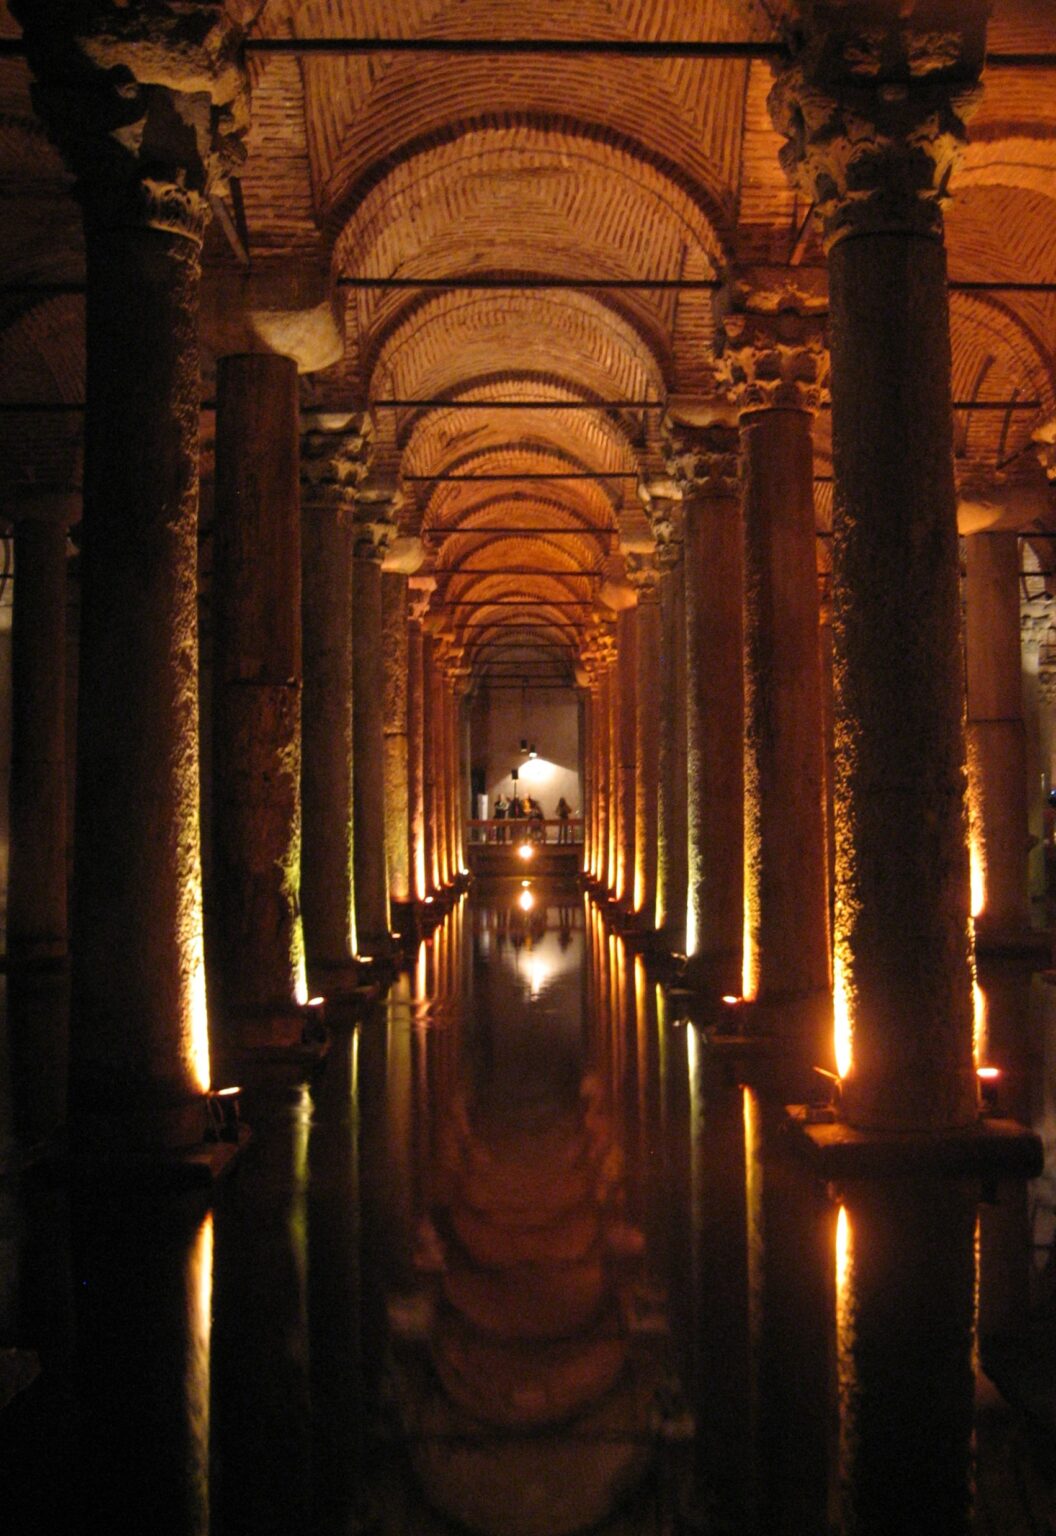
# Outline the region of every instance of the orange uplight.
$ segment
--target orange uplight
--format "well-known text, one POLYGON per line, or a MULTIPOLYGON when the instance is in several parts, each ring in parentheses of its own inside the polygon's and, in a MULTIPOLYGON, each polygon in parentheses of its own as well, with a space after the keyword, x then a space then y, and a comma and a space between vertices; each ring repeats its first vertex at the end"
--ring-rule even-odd
POLYGON ((522 890, 518 899, 518 903, 522 910, 526 912, 531 911, 535 904, 535 899, 530 890, 522 890))
POLYGON ((838 949, 834 955, 833 970, 834 1049, 837 1074, 841 1080, 847 1077, 851 1069, 853 1057, 853 1033, 847 984, 841 955, 838 949))
POLYGON ((978 918, 986 907, 986 867, 981 842, 974 832, 969 839, 970 897, 972 919, 978 918))
POLYGON ((525 843, 518 846, 518 857, 525 861, 531 860, 534 855, 534 848, 529 844, 525 843))
POLYGON ((728 1006, 735 1006, 740 1004, 743 1000, 741 997, 731 994, 726 994, 721 997, 721 1002, 728 1006))

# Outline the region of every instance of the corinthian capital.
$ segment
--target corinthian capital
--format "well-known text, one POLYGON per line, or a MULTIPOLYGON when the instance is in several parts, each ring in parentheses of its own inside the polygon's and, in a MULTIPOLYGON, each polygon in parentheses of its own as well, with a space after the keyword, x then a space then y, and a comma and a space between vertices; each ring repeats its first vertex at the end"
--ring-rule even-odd
POLYGON ((34 103, 75 176, 88 219, 106 228, 143 224, 200 242, 209 213, 209 197, 222 189, 227 175, 245 159, 244 137, 248 126, 248 98, 240 53, 243 33, 228 18, 221 0, 17 0, 12 8, 23 27, 28 61, 35 76, 34 103))
POLYGON ((736 275, 716 297, 718 348, 716 373, 729 398, 741 410, 780 408, 816 410, 827 400, 829 367, 825 325, 827 297, 823 275, 806 269, 755 269, 736 275))
POLYGON ((665 416, 662 426, 665 460, 668 473, 681 489, 684 498, 697 496, 736 497, 739 493, 739 433, 737 427, 717 423, 705 426, 687 425, 665 416))
POLYGON ((977 98, 976 84, 983 62, 988 2, 981 0, 803 0, 791 32, 794 60, 779 72, 769 102, 773 124, 788 140, 780 155, 783 168, 821 217, 827 247, 853 233, 906 232, 941 237, 942 209, 965 135, 964 122, 977 98))
POLYGON ((312 412, 303 415, 300 469, 302 508, 320 511, 327 511, 351 521, 355 514, 357 492, 368 471, 372 447, 373 422, 368 413, 334 413, 312 412))

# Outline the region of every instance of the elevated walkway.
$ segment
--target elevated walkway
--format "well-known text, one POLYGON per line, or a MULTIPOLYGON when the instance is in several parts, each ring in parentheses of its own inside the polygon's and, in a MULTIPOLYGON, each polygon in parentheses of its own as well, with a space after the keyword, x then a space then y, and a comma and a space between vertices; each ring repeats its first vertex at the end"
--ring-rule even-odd
POLYGON ((583 859, 582 820, 571 818, 565 821, 554 819, 541 822, 515 821, 498 819, 469 821, 467 829, 469 838, 467 851, 470 870, 474 877, 551 876, 573 878, 581 871, 583 859), (557 841, 562 834, 569 840, 557 841))

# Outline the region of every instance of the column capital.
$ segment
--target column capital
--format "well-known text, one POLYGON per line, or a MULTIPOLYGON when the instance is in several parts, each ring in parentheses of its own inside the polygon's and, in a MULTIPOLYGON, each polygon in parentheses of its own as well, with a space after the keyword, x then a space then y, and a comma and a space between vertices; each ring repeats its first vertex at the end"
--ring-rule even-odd
POLYGON ((717 357, 716 372, 728 398, 741 411, 782 408, 815 411, 828 400, 829 363, 826 336, 827 290, 824 273, 810 269, 790 268, 756 268, 734 274, 715 298, 717 357))
POLYGON ((302 375, 327 368, 344 356, 344 334, 330 269, 310 262, 285 260, 255 261, 252 270, 210 266, 203 275, 200 312, 202 339, 216 357, 238 353, 264 353, 292 357, 302 375))
POLYGON ((1036 457, 1050 484, 1056 485, 1056 416, 1052 416, 1032 432, 1032 440, 1035 445, 1036 457))
POLYGON ((355 515, 358 487, 368 472, 373 444, 373 420, 368 412, 341 413, 317 412, 302 412, 302 427, 300 469, 302 510, 327 513, 350 523, 355 515))
POLYGON ((705 426, 689 425, 665 415, 662 426, 665 461, 668 472, 679 487, 684 499, 692 497, 736 497, 739 493, 739 433, 737 427, 716 422, 705 426))
POLYGON ((792 36, 794 60, 779 71, 769 99, 772 121, 788 142, 780 153, 782 167, 821 217, 827 247, 854 233, 904 232, 942 238, 942 208, 965 135, 964 121, 977 99, 976 83, 983 64, 988 6, 985 0, 941 0, 929 6, 897 5, 894 0, 854 0, 839 5, 827 0, 802 0, 792 36))
POLYGON ((103 228, 146 227, 182 236, 199 246, 209 217, 209 198, 223 190, 227 175, 245 159, 250 107, 241 52, 243 36, 219 0, 71 0, 57 5, 51 0, 20 0, 12 9, 23 26, 27 58, 36 79, 32 92, 35 106, 75 176, 88 225, 103 228))
POLYGON ((658 600, 659 571, 655 554, 630 553, 625 557, 628 583, 632 586, 636 594, 639 605, 658 600))

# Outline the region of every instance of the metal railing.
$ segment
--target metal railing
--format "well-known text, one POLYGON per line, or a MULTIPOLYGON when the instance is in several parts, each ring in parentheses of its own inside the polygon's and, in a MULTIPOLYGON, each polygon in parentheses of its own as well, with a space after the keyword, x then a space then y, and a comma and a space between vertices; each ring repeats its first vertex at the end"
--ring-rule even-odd
POLYGON ((564 846, 581 846, 583 841, 583 817, 554 818, 494 818, 472 819, 467 822, 470 846, 530 843, 557 847, 564 846))

